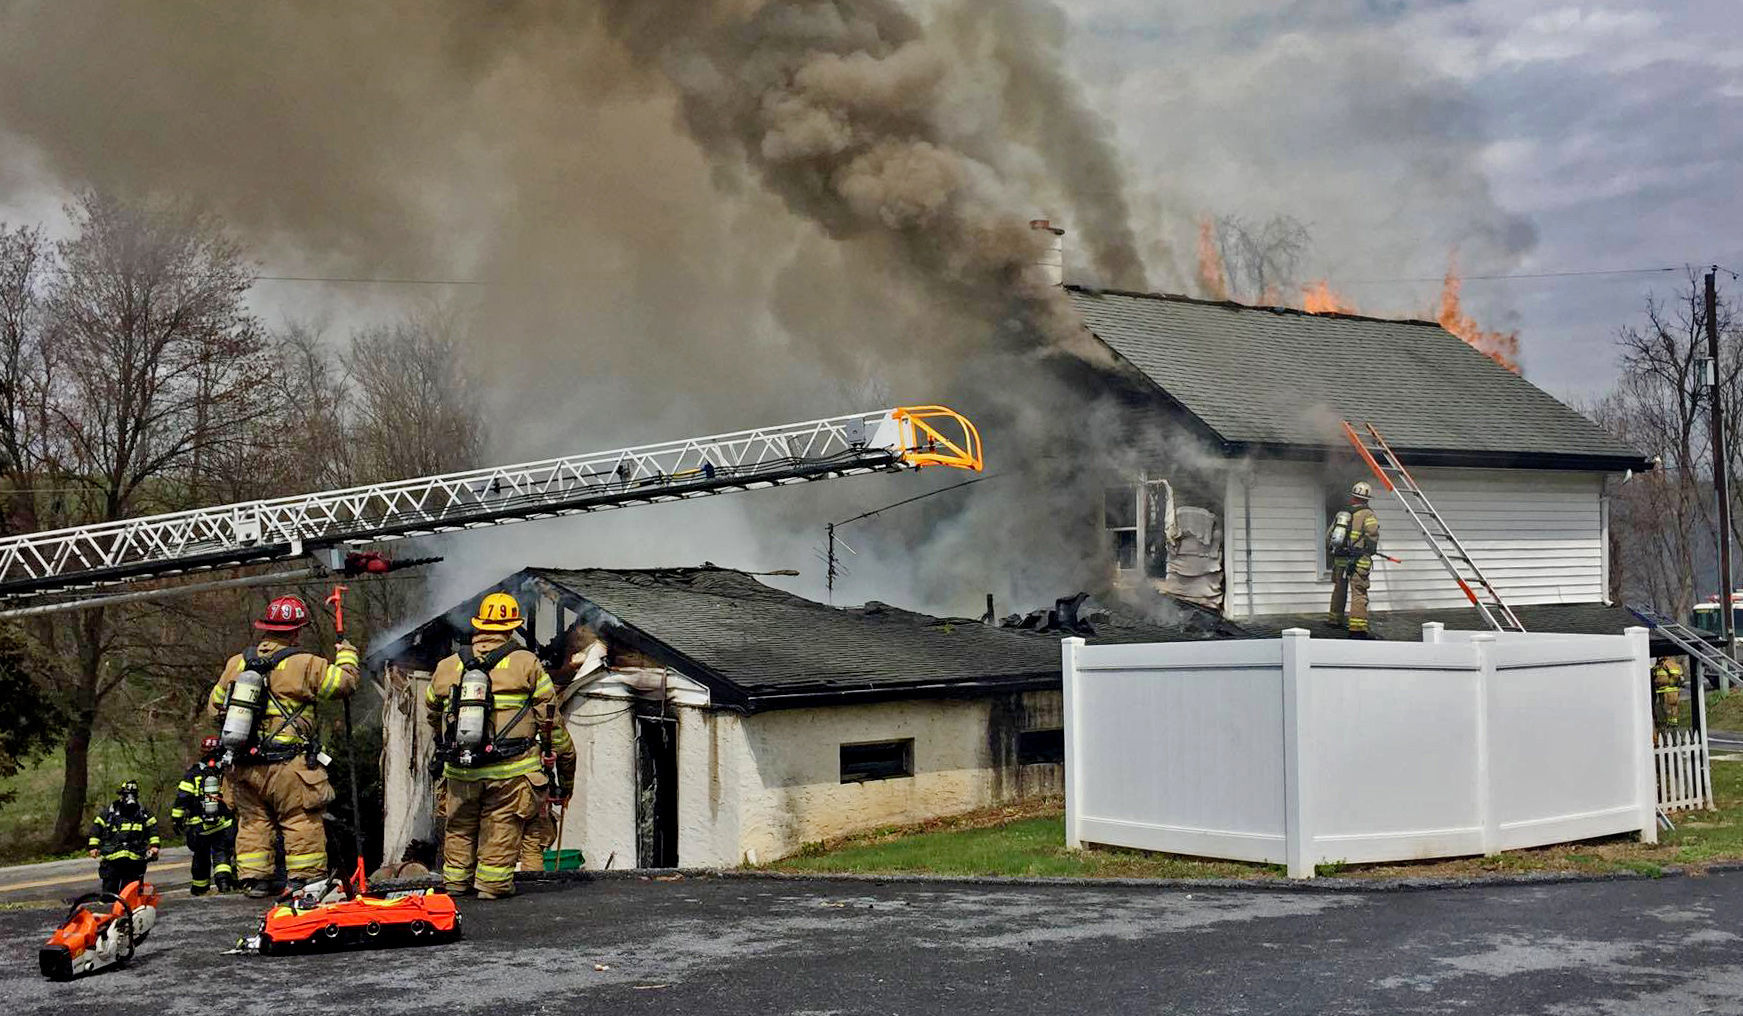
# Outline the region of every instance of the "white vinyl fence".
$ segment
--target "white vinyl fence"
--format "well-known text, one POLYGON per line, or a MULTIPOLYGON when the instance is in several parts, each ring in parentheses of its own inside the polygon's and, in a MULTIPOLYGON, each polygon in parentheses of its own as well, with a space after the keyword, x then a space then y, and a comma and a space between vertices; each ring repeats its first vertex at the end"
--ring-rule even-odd
POLYGON ((1078 639, 1064 640, 1067 840, 1286 865, 1290 877, 1312 877, 1316 864, 1373 862, 1470 855, 1626 832, 1657 841, 1647 633, 1643 627, 1618 636, 1499 635, 1442 632, 1428 625, 1423 643, 1312 640, 1304 630, 1289 630, 1279 640, 1091 646, 1078 639))

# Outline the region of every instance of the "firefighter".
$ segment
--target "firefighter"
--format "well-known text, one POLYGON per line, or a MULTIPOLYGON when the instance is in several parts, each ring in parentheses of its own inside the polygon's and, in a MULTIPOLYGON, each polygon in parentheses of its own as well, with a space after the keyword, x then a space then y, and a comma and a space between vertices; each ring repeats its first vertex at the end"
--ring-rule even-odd
POLYGON ((1664 656, 1657 661, 1651 672, 1653 696, 1653 713, 1655 725, 1662 727, 1673 727, 1678 725, 1680 720, 1680 690, 1683 680, 1682 666, 1673 658, 1664 656))
POLYGON ((1347 628, 1352 638, 1371 638, 1368 619, 1368 601, 1373 555, 1377 551, 1380 529, 1377 517, 1370 506, 1372 487, 1367 481, 1359 481, 1352 485, 1348 510, 1338 514, 1327 537, 1331 552, 1333 585, 1328 620, 1333 627, 1347 628), (1345 613, 1346 599, 1349 607, 1347 618, 1345 613))
POLYGON ((520 857, 521 870, 543 870, 544 852, 558 839, 558 822, 562 816, 553 814, 553 808, 565 814, 573 791, 577 762, 577 756, 572 739, 564 725, 558 722, 553 725, 550 741, 553 758, 548 776, 554 775, 554 779, 547 792, 547 799, 539 813, 528 822, 522 842, 520 857))
POLYGON ((327 858, 323 812, 334 796, 325 767, 330 761, 316 741, 316 710, 320 701, 349 698, 359 681, 359 651, 346 640, 337 641, 332 662, 297 647, 298 636, 311 620, 307 605, 295 595, 274 598, 254 627, 264 634, 256 645, 230 658, 209 696, 209 714, 220 719, 220 744, 231 764, 224 785, 225 798, 238 817, 235 845, 238 874, 250 898, 268 896, 275 869, 274 840, 282 835, 287 885, 293 890, 326 874, 327 858))
POLYGON ((192 856, 190 893, 195 896, 203 895, 214 886, 219 893, 228 893, 236 887, 233 860, 236 831, 233 812, 222 796, 224 769, 220 738, 208 735, 201 741, 201 758, 189 768, 178 786, 171 812, 172 827, 179 833, 184 833, 192 856))
POLYGON ((100 859, 99 872, 104 892, 117 894, 130 883, 143 880, 149 862, 159 855, 160 841, 156 819, 140 800, 138 783, 130 779, 119 786, 116 800, 95 817, 89 838, 90 856, 100 859))
POLYGON ((443 877, 449 893, 459 895, 476 889, 479 899, 498 899, 513 895, 513 876, 526 824, 543 809, 547 786, 541 742, 548 743, 554 705, 554 686, 535 655, 511 637, 523 624, 519 603, 507 593, 492 593, 483 599, 471 624, 475 630, 469 648, 439 662, 426 695, 426 707, 443 764, 439 801, 444 818, 443 877))

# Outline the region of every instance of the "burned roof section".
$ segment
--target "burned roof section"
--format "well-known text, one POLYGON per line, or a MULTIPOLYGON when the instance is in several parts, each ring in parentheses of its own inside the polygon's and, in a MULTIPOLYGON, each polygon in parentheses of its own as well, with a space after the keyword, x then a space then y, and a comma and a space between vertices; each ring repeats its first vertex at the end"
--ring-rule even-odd
POLYGON ((1313 454, 1342 446, 1338 420, 1372 423, 1412 464, 1479 465, 1616 471, 1651 468, 1645 458, 1557 399, 1483 355, 1435 323, 1258 307, 1173 296, 1070 287, 1073 303, 1091 332, 1150 379, 1167 400, 1222 440, 1227 453, 1313 454))
MULTIPOLYGON (((719 704, 751 710, 919 696, 967 696, 999 690, 1059 687, 1060 651, 1057 640, 1036 640, 966 619, 937 618, 875 602, 852 608, 831 607, 764 584, 744 572, 710 566, 637 570, 528 568, 493 587, 522 592, 537 589, 571 605, 582 622, 606 639, 626 646, 711 687, 719 704)), ((371 663, 385 662, 459 631, 444 614, 371 655, 371 663)))

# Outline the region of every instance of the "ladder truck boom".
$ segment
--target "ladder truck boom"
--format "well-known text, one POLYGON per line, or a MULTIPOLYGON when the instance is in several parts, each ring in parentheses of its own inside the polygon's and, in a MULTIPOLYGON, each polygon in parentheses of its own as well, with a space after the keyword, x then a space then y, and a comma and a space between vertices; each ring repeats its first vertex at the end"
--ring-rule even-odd
POLYGON ((253 501, 0 538, 0 601, 296 558, 313 551, 366 544, 858 474, 937 466, 980 471, 983 467, 979 434, 967 418, 940 405, 896 408, 803 423, 289 497, 253 501))

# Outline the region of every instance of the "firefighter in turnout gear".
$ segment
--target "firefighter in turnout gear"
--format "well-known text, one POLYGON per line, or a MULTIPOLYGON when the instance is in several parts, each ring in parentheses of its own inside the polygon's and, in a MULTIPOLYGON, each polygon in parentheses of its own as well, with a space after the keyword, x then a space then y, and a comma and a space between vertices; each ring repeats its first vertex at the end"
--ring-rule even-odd
POLYGON ((90 856, 100 859, 99 872, 104 893, 118 893, 130 883, 143 880, 148 862, 158 857, 160 842, 156 819, 141 802, 137 782, 129 779, 119 787, 116 799, 94 818, 89 840, 90 856))
POLYGON ((1369 504, 1373 488, 1365 481, 1358 481, 1351 488, 1349 507, 1335 516, 1327 538, 1330 553, 1333 584, 1328 620, 1333 627, 1347 628, 1353 638, 1369 638, 1368 602, 1373 556, 1377 550, 1380 531, 1378 519, 1369 504))
POLYGON ((221 894, 235 889, 233 858, 236 832, 233 811, 223 800, 222 787, 225 772, 220 738, 208 735, 202 741, 201 758, 188 769, 179 785, 170 815, 173 829, 184 833, 192 855, 190 892, 199 897, 215 886, 221 894))
POLYGON ((1653 699, 1653 714, 1655 725, 1659 727, 1673 727, 1678 725, 1680 720, 1680 689, 1683 682, 1683 671, 1681 666, 1674 658, 1667 657, 1658 659, 1651 672, 1653 699))
POLYGON ((535 655, 511 637, 523 624, 518 601, 503 592, 485 596, 472 623, 475 630, 469 649, 441 660, 434 672, 425 701, 432 728, 439 731, 438 753, 443 762, 442 783, 438 796, 445 821, 442 876, 451 895, 475 888, 480 899, 499 899, 513 894, 513 876, 526 824, 543 810, 548 782, 541 758, 549 740, 554 706, 554 686, 535 655))
POLYGON ((209 696, 209 713, 220 720, 220 744, 230 764, 223 791, 237 818, 236 861, 239 875, 251 897, 268 896, 275 867, 275 839, 282 835, 287 879, 292 888, 325 875, 327 866, 326 837, 322 815, 334 796, 325 767, 330 760, 315 741, 318 702, 350 697, 359 682, 359 654, 347 640, 336 643, 333 662, 294 645, 311 618, 306 604, 294 595, 275 598, 254 626, 264 634, 256 645, 230 658, 209 696))
POLYGON ((544 806, 527 824, 521 846, 520 864, 521 870, 543 870, 544 851, 557 841, 559 816, 552 811, 566 811, 573 789, 577 763, 577 756, 572 738, 559 718, 552 728, 550 743, 553 758, 547 776, 554 776, 553 783, 548 789, 544 806))

